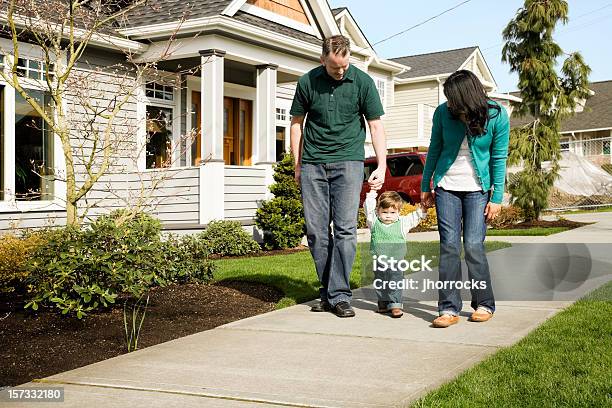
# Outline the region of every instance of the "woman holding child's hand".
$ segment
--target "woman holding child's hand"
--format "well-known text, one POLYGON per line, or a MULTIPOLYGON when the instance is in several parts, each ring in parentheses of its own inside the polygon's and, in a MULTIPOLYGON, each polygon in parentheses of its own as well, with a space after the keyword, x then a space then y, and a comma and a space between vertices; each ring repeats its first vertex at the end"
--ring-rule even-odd
POLYGON ((450 283, 439 290, 438 317, 433 322, 434 327, 447 327, 458 322, 462 304, 460 292, 452 282, 461 281, 461 242, 462 236, 469 279, 482 282, 480 287, 471 289, 471 306, 475 310, 469 320, 482 323, 493 316, 495 305, 489 269, 484 247, 486 232, 486 222, 496 217, 500 210, 503 196, 509 136, 509 120, 505 109, 495 102, 487 98, 484 88, 476 76, 468 70, 460 70, 451 75, 444 84, 444 91, 447 101, 437 107, 433 117, 432 133, 421 185, 421 201, 426 208, 432 206, 435 199, 440 245, 439 280, 450 283), (433 176, 434 199, 430 185, 433 176))

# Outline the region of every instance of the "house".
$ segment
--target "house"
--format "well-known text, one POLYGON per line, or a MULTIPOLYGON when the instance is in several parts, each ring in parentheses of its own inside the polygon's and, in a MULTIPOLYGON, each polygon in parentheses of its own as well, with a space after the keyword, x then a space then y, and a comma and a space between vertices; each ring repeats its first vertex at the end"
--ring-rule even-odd
MULTIPOLYGON (((296 81, 300 76, 318 65, 322 39, 341 32, 350 33, 355 51, 350 61, 375 76, 386 106, 390 107, 393 97, 393 77, 407 69, 398 63, 378 58, 347 10, 332 12, 326 0, 231 0, 199 1, 195 3, 161 0, 129 12, 118 27, 93 40, 81 58, 77 70, 93 73, 88 83, 97 100, 110 103, 115 97, 117 76, 111 67, 125 60, 125 49, 142 62, 159 60, 156 75, 133 85, 135 92, 122 108, 122 133, 126 138, 116 152, 112 166, 81 202, 91 217, 143 201, 142 191, 153 186, 145 208, 160 219, 167 230, 180 233, 201 230, 212 219, 236 220, 249 227, 260 202, 270 196, 268 186, 272 182, 273 164, 278 160, 280 151, 288 146, 288 112, 296 81)), ((45 130, 42 118, 11 86, 0 81, 2 128, 0 171, 0 230, 58 225, 65 222, 65 182, 58 176, 65 167, 60 140, 45 130), (24 169, 31 163, 54 172, 35 174, 24 169)), ((41 50, 24 43, 19 61, 20 72, 27 78, 26 85, 43 101, 48 97, 40 86, 44 73, 41 50)), ((75 121, 73 147, 89 154, 93 146, 78 141, 78 129, 84 120, 77 100, 67 95, 66 106, 75 121)), ((0 38, 0 62, 3 70, 12 59, 10 38, 0 38)), ((78 176, 84 176, 86 169, 81 165, 78 176)))
MULTIPOLYGON (((126 50, 139 62, 158 61, 155 73, 137 83, 127 84, 135 90, 121 110, 123 139, 118 141, 111 168, 80 202, 90 218, 127 206, 142 205, 150 213, 159 218, 167 231, 181 233, 201 230, 214 219, 236 220, 252 230, 255 213, 262 200, 271 197, 268 187, 272 182, 273 165, 289 147, 289 112, 298 77, 319 65, 322 38, 341 33, 350 39, 352 51, 350 62, 373 77, 386 112, 382 119, 386 127, 390 152, 427 148, 433 111, 444 99, 441 83, 453 72, 462 68, 471 69, 481 78, 491 96, 508 106, 508 100, 519 100, 516 96, 495 94, 496 84, 478 47, 388 59, 380 58, 347 8, 330 9, 326 0, 219 0, 190 3, 162 0, 129 12, 118 26, 91 41, 76 70, 92 74, 87 83, 96 100, 110 102, 116 97, 118 76, 111 67, 126 60, 126 50)), ((59 176, 65 167, 60 140, 45 130, 41 117, 13 88, 0 80, 1 120, 0 201, 0 230, 65 224, 65 183, 59 176), (55 171, 37 174, 26 170, 28 162, 55 171)), ((18 65, 29 87, 39 90, 44 73, 41 50, 24 42, 18 65)), ((79 100, 68 98, 66 105, 76 128, 86 126, 79 100)), ((10 38, 0 38, 0 68, 5 70, 12 59, 10 38)), ((74 147, 87 155, 93 147, 80 141, 78 129, 74 129, 74 147)), ((368 134, 366 141, 366 155, 374 154, 368 134)), ((82 164, 77 170, 80 178, 87 173, 82 164)), ((48 97, 43 91, 35 91, 41 101, 48 97)))
MULTIPOLYGON (((592 94, 586 101, 580 101, 573 115, 561 122, 560 140, 561 151, 568 151, 587 158, 596 165, 603 166, 611 171, 612 157, 611 147, 612 135, 612 80, 593 82, 588 86, 592 94)), ((529 118, 511 118, 511 127, 518 127, 528 122, 529 118)))
POLYGON ((431 122, 435 108, 446 100, 443 91, 443 83, 454 72, 461 69, 473 71, 483 84, 489 96, 500 103, 511 113, 510 101, 521 101, 518 97, 512 95, 496 93, 497 85, 491 72, 478 46, 464 48, 393 58, 391 60, 410 67, 410 69, 396 76, 394 80, 394 100, 386 116, 385 125, 388 140, 387 145, 391 152, 425 150, 429 144, 431 129, 431 122))

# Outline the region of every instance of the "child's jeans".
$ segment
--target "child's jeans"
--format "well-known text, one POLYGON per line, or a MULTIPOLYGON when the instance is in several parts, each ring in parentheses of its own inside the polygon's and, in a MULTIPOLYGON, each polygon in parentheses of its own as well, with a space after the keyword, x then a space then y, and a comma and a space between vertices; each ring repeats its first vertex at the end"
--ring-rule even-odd
MULTIPOLYGON (((404 278, 402 270, 396 267, 394 268, 384 268, 379 265, 374 270, 374 286, 378 301, 387 304, 387 309, 398 308, 403 308, 403 304, 402 300, 403 294, 403 290, 398 288, 404 278)), ((402 257, 398 259, 404 259, 402 257)))

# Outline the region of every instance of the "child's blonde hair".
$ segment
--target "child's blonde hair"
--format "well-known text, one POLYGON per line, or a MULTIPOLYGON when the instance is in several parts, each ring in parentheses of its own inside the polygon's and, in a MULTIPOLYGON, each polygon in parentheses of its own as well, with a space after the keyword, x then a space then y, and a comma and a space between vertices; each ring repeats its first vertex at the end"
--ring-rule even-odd
POLYGON ((393 191, 386 191, 379 196, 377 202, 377 208, 383 209, 394 208, 400 211, 402 206, 403 201, 401 197, 397 192, 393 191))

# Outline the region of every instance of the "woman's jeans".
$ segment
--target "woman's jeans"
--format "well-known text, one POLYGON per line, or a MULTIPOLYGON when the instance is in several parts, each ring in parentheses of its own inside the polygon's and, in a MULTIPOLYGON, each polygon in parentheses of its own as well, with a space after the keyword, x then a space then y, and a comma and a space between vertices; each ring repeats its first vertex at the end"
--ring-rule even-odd
POLYGON ((489 199, 489 192, 478 191, 474 192, 449 191, 437 186, 435 192, 436 209, 440 243, 439 281, 448 283, 439 290, 438 311, 440 315, 445 313, 458 315, 462 308, 460 290, 449 284, 455 282, 462 281, 461 264, 460 256, 461 252, 461 233, 463 229, 463 241, 469 281, 484 282, 485 288, 470 288, 471 296, 471 308, 476 309, 480 306, 487 308, 491 312, 495 312, 495 304, 488 263, 484 246, 484 241, 486 234, 486 222, 484 212, 489 199))
POLYGON ((363 161, 345 161, 341 162, 320 164, 302 163, 300 181, 308 245, 313 258, 320 283, 320 298, 327 301, 333 306, 342 301, 350 302, 352 295, 349 279, 356 254, 357 238, 357 218, 360 194, 364 178, 363 161), (333 236, 331 225, 333 221, 333 236))

